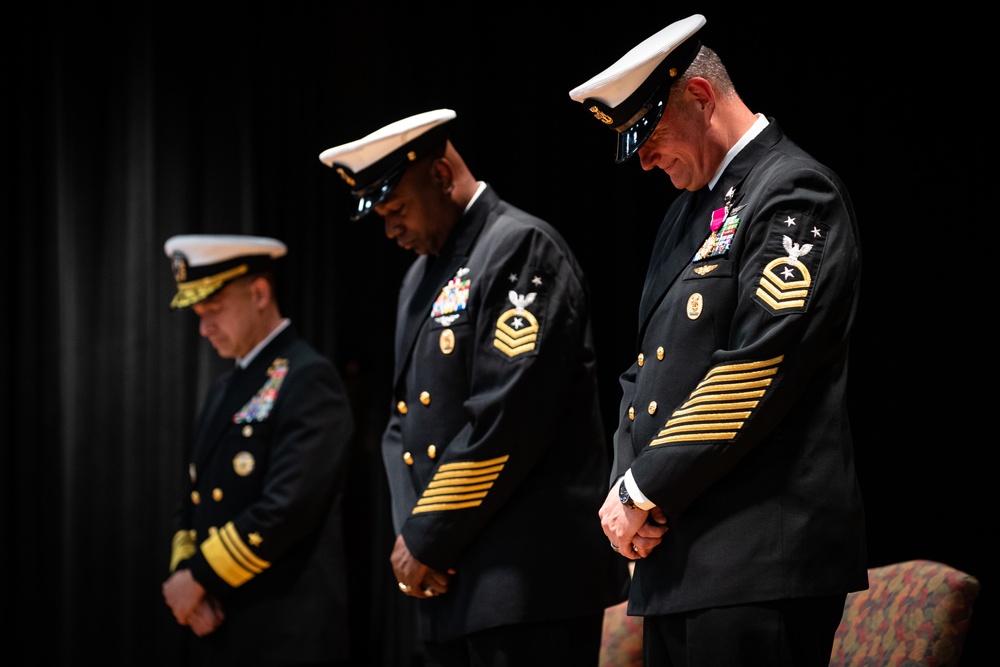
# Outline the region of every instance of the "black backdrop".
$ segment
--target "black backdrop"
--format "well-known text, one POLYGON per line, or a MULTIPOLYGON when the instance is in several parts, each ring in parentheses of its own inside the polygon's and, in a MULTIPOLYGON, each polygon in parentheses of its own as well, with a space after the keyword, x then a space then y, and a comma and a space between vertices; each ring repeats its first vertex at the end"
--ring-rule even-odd
MULTIPOLYGON (((317 160, 319 152, 412 113, 443 107, 456 109, 461 125, 455 140, 475 173, 509 201, 551 220, 567 237, 587 269, 594 296, 602 394, 610 425, 618 397, 617 374, 632 361, 636 308, 651 239, 674 191, 663 172, 643 172, 636 161, 614 166, 611 133, 598 126, 566 93, 670 21, 700 11, 709 19, 702 38, 719 51, 750 108, 776 118, 788 134, 840 173, 853 193, 865 244, 864 292, 851 369, 853 421, 868 510, 871 566, 918 557, 943 561, 977 575, 984 584, 962 664, 981 664, 995 615, 992 588, 994 498, 985 417, 991 383, 986 315, 994 304, 976 266, 989 247, 988 188, 978 175, 990 126, 982 91, 990 81, 976 34, 989 26, 984 16, 950 9, 874 17, 831 7, 780 15, 764 6, 735 9, 716 2, 557 11, 541 4, 360 6, 332 2, 132 3, 115 12, 94 5, 41 3, 8 12, 3 21, 0 148, 11 166, 0 192, 8 286, 4 323, 10 345, 2 403, 8 430, 0 459, 2 599, 9 619, 0 631, 9 655, 33 655, 23 663, 135 665, 174 664, 183 653, 182 638, 159 594, 168 563, 171 512, 178 497, 187 436, 207 381, 223 368, 189 314, 167 311, 172 280, 161 245, 176 232, 240 232, 278 236, 290 244, 290 269, 281 291, 284 309, 306 337, 333 359, 349 380, 359 423, 351 487, 355 635, 373 664, 408 665, 410 602, 396 591, 386 559, 392 539, 377 443, 387 410, 395 291, 410 257, 384 239, 379 221, 346 222, 351 203, 339 178, 317 160)), ((561 554, 538 564, 557 569, 561 554)))

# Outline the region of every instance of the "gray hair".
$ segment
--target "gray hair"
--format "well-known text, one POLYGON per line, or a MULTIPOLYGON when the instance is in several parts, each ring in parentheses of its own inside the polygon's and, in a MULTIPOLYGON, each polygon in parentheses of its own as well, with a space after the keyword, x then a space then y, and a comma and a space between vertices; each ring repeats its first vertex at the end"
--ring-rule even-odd
POLYGON ((692 77, 700 77, 709 81, 715 89, 718 95, 722 97, 728 97, 736 95, 735 87, 726 68, 716 52, 707 46, 702 45, 697 54, 685 72, 672 86, 676 90, 683 90, 692 77))

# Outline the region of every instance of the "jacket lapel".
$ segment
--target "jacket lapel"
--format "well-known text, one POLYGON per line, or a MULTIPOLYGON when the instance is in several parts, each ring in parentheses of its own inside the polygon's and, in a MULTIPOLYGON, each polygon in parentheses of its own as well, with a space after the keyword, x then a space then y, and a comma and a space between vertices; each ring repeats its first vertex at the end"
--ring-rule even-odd
POLYGON ((642 336, 656 306, 687 264, 691 263, 697 251, 710 232, 711 213, 723 206, 727 192, 731 189, 737 190, 751 169, 781 137, 782 133, 773 119, 769 119, 769 125, 734 157, 712 190, 706 187, 696 193, 684 192, 668 211, 655 242, 639 308, 639 340, 642 336))
POLYGON ((652 313, 670 286, 696 252, 702 239, 700 221, 705 218, 704 229, 707 235, 710 220, 708 213, 713 196, 707 187, 695 193, 685 191, 670 209, 660 228, 654 246, 639 307, 639 325, 640 337, 652 313))
POLYGON ((233 417, 253 396, 267 380, 267 370, 273 361, 296 335, 289 326, 264 348, 258 354, 246 369, 237 367, 222 379, 214 389, 206 403, 207 407, 201 419, 196 433, 194 461, 198 469, 202 469, 211 458, 226 429, 232 422, 233 417))
POLYGON ((421 256, 414 264, 412 280, 417 283, 413 286, 405 285, 399 306, 395 342, 394 384, 398 382, 406 367, 421 330, 431 318, 431 313, 434 302, 448 282, 467 263, 476 239, 500 201, 493 188, 487 187, 474 204, 459 221, 438 257, 421 256))

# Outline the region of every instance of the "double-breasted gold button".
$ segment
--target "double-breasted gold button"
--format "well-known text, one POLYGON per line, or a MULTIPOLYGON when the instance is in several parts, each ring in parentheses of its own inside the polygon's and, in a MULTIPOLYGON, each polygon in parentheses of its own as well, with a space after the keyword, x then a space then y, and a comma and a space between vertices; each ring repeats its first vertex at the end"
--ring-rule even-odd
POLYGON ((665 352, 663 346, 658 346, 656 354, 657 354, 657 358, 658 360, 662 360, 665 352))
POLYGON ((221 488, 215 487, 212 492, 212 496, 214 501, 219 502, 223 499, 223 492, 221 488))
POLYGON ((436 451, 436 446, 434 444, 430 444, 427 449, 427 453, 430 458, 432 459, 436 458, 437 450, 436 451))
POLYGON ((397 410, 399 414, 403 415, 407 414, 408 409, 405 401, 399 401, 396 406, 397 410))
POLYGON ((648 412, 650 415, 654 415, 657 409, 657 405, 656 401, 651 401, 648 406, 648 412))
POLYGON ((644 364, 644 355, 643 353, 639 353, 637 360, 638 366, 642 367, 644 364))
POLYGON ((408 465, 412 466, 414 461, 412 456, 410 452, 406 451, 408 452, 404 452, 403 457, 404 462, 408 465))
POLYGON ((243 437, 248 438, 252 436, 253 432, 253 427, 249 424, 245 424, 242 430, 243 437))
POLYGON ((419 398, 420 402, 425 406, 430 404, 431 399, 429 391, 422 391, 419 398))
POLYGON ((197 490, 193 490, 190 495, 192 503, 196 505, 200 504, 200 494, 197 490))
POLYGON ((634 407, 630 406, 628 411, 629 419, 633 421, 634 421, 635 416, 634 407))

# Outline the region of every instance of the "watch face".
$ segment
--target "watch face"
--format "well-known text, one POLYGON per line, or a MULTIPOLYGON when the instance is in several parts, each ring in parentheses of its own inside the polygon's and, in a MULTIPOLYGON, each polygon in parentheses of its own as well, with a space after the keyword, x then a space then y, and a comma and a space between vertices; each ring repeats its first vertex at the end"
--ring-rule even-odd
POLYGON ((631 504, 630 501, 631 500, 624 481, 622 481, 619 488, 619 494, 620 502, 627 505, 631 504))

